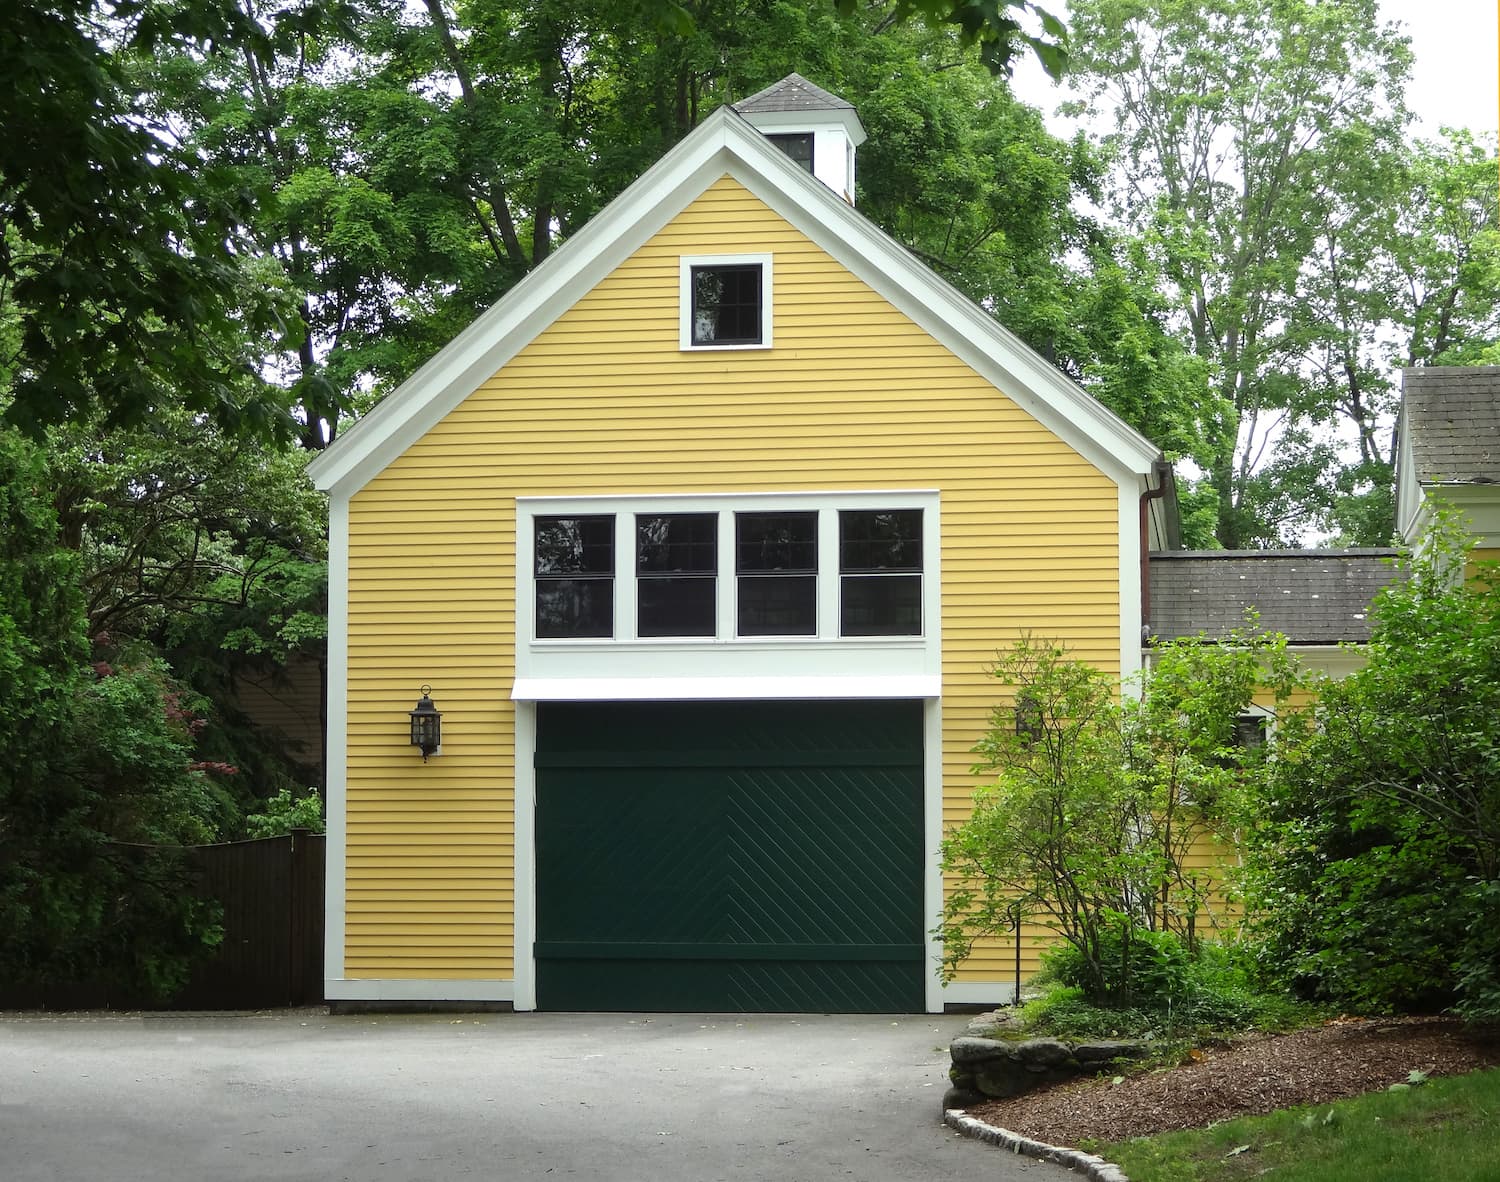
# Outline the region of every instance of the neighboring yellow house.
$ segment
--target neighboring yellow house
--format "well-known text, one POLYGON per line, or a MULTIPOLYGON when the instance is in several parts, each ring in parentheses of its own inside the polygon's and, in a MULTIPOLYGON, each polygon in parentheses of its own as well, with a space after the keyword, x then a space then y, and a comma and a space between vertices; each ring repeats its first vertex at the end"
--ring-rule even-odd
POLYGON ((1444 504, 1463 513, 1475 542, 1474 560, 1500 559, 1500 366, 1408 368, 1403 372, 1403 402, 1398 434, 1396 526, 1399 534, 1410 542, 1419 539, 1431 523, 1434 505, 1444 504))
POLYGON ((943 894, 937 852, 944 825, 965 817, 976 781, 969 768, 998 688, 985 672, 996 652, 1026 632, 1055 639, 1098 668, 1128 676, 1140 668, 1144 557, 1168 542, 1170 476, 1156 449, 853 209, 855 153, 865 134, 851 106, 795 76, 710 118, 311 465, 331 502, 326 996, 333 1002, 496 1002, 524 1009, 919 1011, 1008 999, 1011 960, 1002 946, 976 953, 954 984, 941 986, 933 928, 943 894), (441 750, 427 761, 408 741, 408 716, 425 686, 441 718, 441 750))

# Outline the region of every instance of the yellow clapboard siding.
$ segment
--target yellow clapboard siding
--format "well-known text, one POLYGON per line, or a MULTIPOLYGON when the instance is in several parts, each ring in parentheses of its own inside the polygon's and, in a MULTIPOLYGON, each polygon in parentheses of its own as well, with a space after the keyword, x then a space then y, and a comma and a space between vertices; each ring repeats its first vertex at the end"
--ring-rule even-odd
MULTIPOLYGON (((997 653, 1024 632, 1069 638, 1083 657, 1112 670, 1119 662, 1118 491, 1115 485, 735 182, 717 182, 356 495, 349 508, 350 697, 346 976, 501 978, 513 972, 512 707, 516 496, 941 488, 945 820, 962 818, 976 784, 969 752, 1004 689, 985 673, 997 653), (774 349, 710 354, 678 348, 678 256, 741 251, 774 253, 774 349), (403 740, 404 716, 421 684, 431 684, 444 718, 444 756, 423 766, 403 740), (453 919, 493 907, 481 941, 453 919)), ((964 972, 1007 981, 1012 966, 1005 945, 984 945, 964 972)), ((1024 972, 1035 971, 1035 936, 1023 938, 1024 972)))

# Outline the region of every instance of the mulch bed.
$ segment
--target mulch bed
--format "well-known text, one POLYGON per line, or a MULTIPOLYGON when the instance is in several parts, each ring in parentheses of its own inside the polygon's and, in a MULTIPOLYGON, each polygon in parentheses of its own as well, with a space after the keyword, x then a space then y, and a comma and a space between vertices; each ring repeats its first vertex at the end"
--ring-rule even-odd
POLYGON ((1447 1017, 1411 1017, 1384 1019, 1341 1019, 1288 1034, 1252 1036, 1223 1047, 1201 1049, 1184 1065, 1128 1076, 1118 1085, 1108 1077, 1078 1080, 1007 1100, 977 1105, 968 1111, 975 1118, 1051 1144, 1076 1145, 1088 1138, 1109 1142, 1171 1130, 1202 1127, 1232 1117, 1345 1098, 1406 1082, 1409 1071, 1418 1070, 1432 1076, 1452 1075, 1500 1065, 1500 1031, 1473 1029, 1447 1017))

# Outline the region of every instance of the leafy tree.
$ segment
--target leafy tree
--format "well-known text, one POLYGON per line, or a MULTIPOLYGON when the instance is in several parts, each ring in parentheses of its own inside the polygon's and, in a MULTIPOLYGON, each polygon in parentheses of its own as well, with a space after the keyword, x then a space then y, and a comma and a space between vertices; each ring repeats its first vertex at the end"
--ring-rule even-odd
POLYGON ((246 275, 238 229, 256 194, 226 184, 213 165, 187 150, 152 113, 131 76, 137 60, 159 47, 241 45, 262 56, 313 27, 313 7, 271 8, 254 18, 214 4, 159 4, 136 0, 18 0, 0 12, 0 59, 6 63, 9 84, 0 97, 0 120, 7 130, 0 160, 0 323, 5 323, 0 373, 11 392, 4 418, 33 432, 75 415, 98 412, 111 424, 140 423, 164 405, 183 405, 233 430, 269 435, 286 426, 280 399, 258 376, 259 346, 281 334, 276 299, 246 275))
MULTIPOLYGON (((1051 76, 1057 79, 1067 67, 1068 59, 1066 29, 1052 13, 1032 0, 885 0, 875 7, 882 12, 882 22, 900 23, 919 18, 932 25, 945 24, 956 27, 964 47, 977 47, 980 59, 992 73, 1009 75, 1014 57, 1025 47, 1030 49, 1051 76)), ((678 36, 688 36, 697 28, 699 11, 708 6, 673 0, 648 0, 660 28, 678 36)), ((846 17, 858 9, 855 0, 832 0, 836 9, 846 17)))
POLYGON ((1299 681, 1281 638, 1235 636, 1223 646, 1178 641, 1161 649, 1139 695, 1121 697, 1117 683, 1058 648, 1022 640, 996 664, 994 675, 1013 692, 1012 704, 995 710, 989 731, 974 750, 982 757, 975 772, 998 774, 994 784, 977 791, 971 817, 949 832, 942 845, 942 868, 955 879, 943 912, 944 966, 950 974, 968 955, 976 938, 1006 932, 1018 914, 1048 926, 1066 942, 1072 976, 1092 1001, 1128 1005, 1138 983, 1131 982, 1132 943, 1162 951, 1141 933, 1172 933, 1190 949, 1199 935, 1214 924, 1208 907, 1217 882, 1187 867, 1190 850, 1219 833, 1243 779, 1260 774, 1260 752, 1235 742, 1235 723, 1258 685, 1267 683, 1284 706, 1299 681))
POLYGON ((1402 362, 1408 366, 1492 364, 1500 359, 1500 200, 1495 182, 1497 163, 1495 135, 1477 138, 1466 131, 1448 129, 1438 141, 1417 142, 1401 180, 1406 199, 1391 203, 1386 241, 1391 262, 1391 290, 1397 302, 1391 315, 1407 345, 1402 362))
POLYGON ((1362 1008, 1403 1009, 1459 1000, 1461 1010, 1477 1018, 1500 1016, 1500 965, 1494 954, 1496 882, 1500 882, 1500 570, 1485 564, 1469 584, 1455 579, 1465 554, 1450 519, 1375 602, 1367 666, 1319 689, 1316 729, 1282 747, 1253 812, 1259 823, 1245 829, 1249 893, 1268 964, 1310 993, 1362 1008))
POLYGON ((1323 209, 1288 327, 1311 392, 1328 410, 1327 429, 1346 455, 1341 459, 1325 446, 1326 472, 1299 483, 1324 528, 1335 529, 1344 545, 1387 545, 1394 530, 1394 422, 1399 394, 1391 375, 1396 365, 1472 363, 1495 353, 1500 336, 1500 232, 1496 221, 1495 151, 1466 133, 1446 132, 1440 141, 1386 148, 1370 143, 1347 153, 1343 182, 1323 209))
POLYGON ((197 610, 240 607, 289 560, 321 561, 325 553, 325 507, 303 473, 306 455, 288 447, 238 448, 222 433, 179 410, 168 410, 148 425, 129 430, 103 431, 93 424, 76 424, 49 432, 47 461, 62 543, 81 556, 77 578, 83 592, 90 637, 163 642, 171 622, 197 610))
POLYGON ((83 600, 78 584, 79 555, 61 544, 47 468, 38 449, 7 427, 0 432, 0 690, 10 724, 0 736, 0 960, 10 981, 69 981, 102 976, 128 988, 164 992, 180 981, 193 954, 217 936, 212 913, 186 890, 188 869, 179 846, 213 838, 234 810, 191 750, 196 716, 158 661, 133 657, 117 666, 89 667, 83 600))
POLYGON ((220 432, 179 412, 163 414, 149 426, 105 432, 79 424, 48 433, 50 482, 60 521, 60 542, 80 557, 74 577, 83 593, 88 633, 96 660, 149 650, 169 660, 174 679, 210 702, 193 740, 199 759, 242 769, 228 786, 238 803, 247 808, 282 787, 316 782, 316 770, 295 760, 280 737, 255 727, 237 703, 244 681, 276 681, 292 663, 322 666, 326 639, 325 507, 302 472, 309 453, 293 446, 236 449, 220 432))
POLYGON ((1324 509, 1323 474, 1341 465, 1327 431, 1353 414, 1352 433, 1368 442, 1385 405, 1339 397, 1347 388, 1313 382, 1302 368, 1301 286, 1320 242, 1359 198, 1349 190, 1370 180, 1364 162, 1399 147, 1404 117, 1402 90, 1411 55, 1393 28, 1378 25, 1375 0, 1287 0, 1269 5, 1250 0, 1079 0, 1073 4, 1076 75, 1091 97, 1111 100, 1118 115, 1116 210, 1162 262, 1171 299, 1195 354, 1211 366, 1209 394, 1201 413, 1206 449, 1196 457, 1219 497, 1218 541, 1230 548, 1293 541, 1324 509))
MULTIPOLYGON (((1031 0, 895 0, 890 6, 895 19, 899 21, 918 15, 929 22, 941 22, 957 26, 963 46, 978 46, 980 59, 992 73, 1008 75, 1020 44, 1029 47, 1053 79, 1060 77, 1068 66, 1067 33, 1062 23, 1045 8, 1031 0), (1034 16, 1041 29, 1038 33, 1028 32, 1023 21, 1027 14, 1034 16)), ((855 0, 834 0, 840 11, 847 14, 855 10, 855 0)))
POLYGON ((1016 100, 1005 86, 959 56, 952 37, 936 33, 889 33, 851 45, 840 59, 870 136, 861 153, 860 204, 865 214, 1175 458, 1202 451, 1196 404, 1204 370, 1169 330, 1154 260, 1076 208, 1081 198, 1099 198, 1104 162, 1081 138, 1068 143, 1049 134, 1038 111, 1016 100))

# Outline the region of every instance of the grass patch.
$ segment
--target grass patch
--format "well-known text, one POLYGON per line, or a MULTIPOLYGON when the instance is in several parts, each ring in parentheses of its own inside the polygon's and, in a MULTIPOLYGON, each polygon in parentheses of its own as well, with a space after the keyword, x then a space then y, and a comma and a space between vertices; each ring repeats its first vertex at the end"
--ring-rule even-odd
POLYGON ((1108 1144, 1091 1143, 1088 1148, 1120 1166, 1133 1182, 1202 1182, 1264 1177, 1286 1182, 1493 1182, 1500 1173, 1500 1069, 1429 1081, 1418 1086, 1225 1122, 1208 1129, 1171 1133, 1108 1144))

